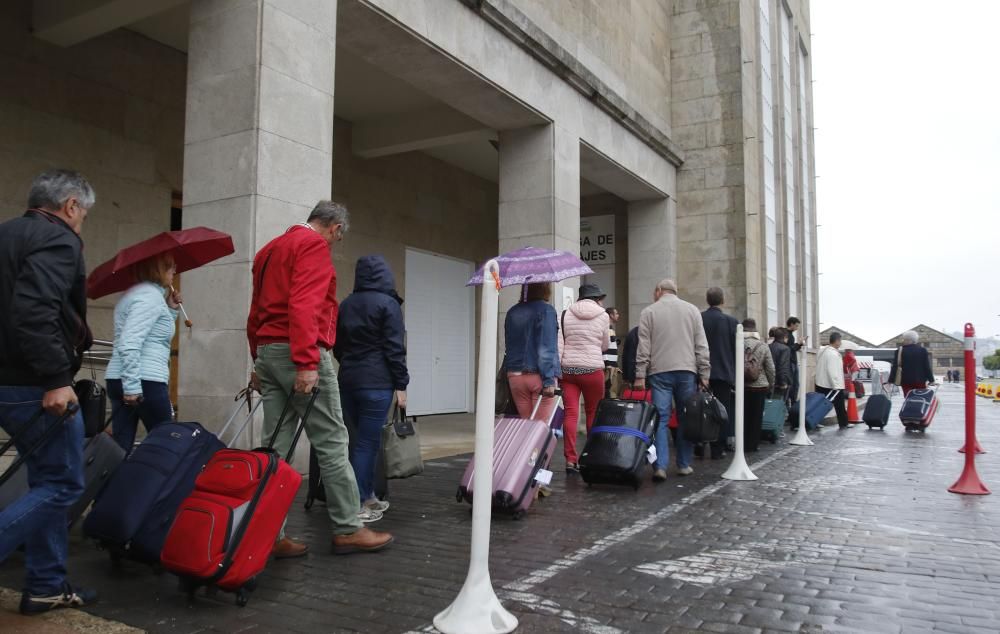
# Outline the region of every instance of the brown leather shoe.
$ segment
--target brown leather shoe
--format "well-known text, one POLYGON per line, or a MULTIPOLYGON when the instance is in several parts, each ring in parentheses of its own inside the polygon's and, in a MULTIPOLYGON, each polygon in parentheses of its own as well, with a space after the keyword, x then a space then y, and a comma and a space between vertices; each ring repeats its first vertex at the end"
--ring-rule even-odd
POLYGON ((277 559, 285 559, 301 557, 306 555, 309 549, 309 545, 285 537, 274 544, 272 551, 272 555, 277 559))
POLYGON ((376 552, 388 546, 393 540, 393 536, 387 532, 378 532, 366 527, 362 527, 354 533, 345 535, 334 535, 332 544, 333 554, 338 555, 343 555, 361 552, 376 552))

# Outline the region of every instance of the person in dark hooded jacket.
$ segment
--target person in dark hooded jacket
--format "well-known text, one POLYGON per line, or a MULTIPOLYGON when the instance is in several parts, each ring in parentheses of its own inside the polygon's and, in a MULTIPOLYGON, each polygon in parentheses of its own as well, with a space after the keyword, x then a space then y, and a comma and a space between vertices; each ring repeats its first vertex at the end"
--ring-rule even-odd
POLYGON ((406 407, 406 390, 409 381, 404 340, 404 322, 401 308, 402 300, 396 292, 394 276, 382 255, 369 255, 359 258, 356 265, 354 290, 340 305, 334 354, 340 365, 339 382, 344 418, 358 431, 350 449, 350 460, 355 472, 361 503, 360 515, 364 521, 375 521, 388 507, 388 503, 377 499, 374 493, 375 468, 381 447, 381 433, 395 394, 397 402, 402 409, 406 407))

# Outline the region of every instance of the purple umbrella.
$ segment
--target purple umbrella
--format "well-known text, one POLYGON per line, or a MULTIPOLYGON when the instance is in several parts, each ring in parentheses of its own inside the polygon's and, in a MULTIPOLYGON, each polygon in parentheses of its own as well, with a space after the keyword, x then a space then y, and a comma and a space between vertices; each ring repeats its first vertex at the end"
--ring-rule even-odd
MULTIPOLYGON (((513 285, 560 281, 572 277, 593 274, 593 270, 576 255, 569 252, 544 249, 533 247, 526 247, 500 255, 495 258, 499 265, 500 286, 504 287, 513 285)), ((483 270, 481 266, 467 284, 467 286, 483 284, 483 270)))

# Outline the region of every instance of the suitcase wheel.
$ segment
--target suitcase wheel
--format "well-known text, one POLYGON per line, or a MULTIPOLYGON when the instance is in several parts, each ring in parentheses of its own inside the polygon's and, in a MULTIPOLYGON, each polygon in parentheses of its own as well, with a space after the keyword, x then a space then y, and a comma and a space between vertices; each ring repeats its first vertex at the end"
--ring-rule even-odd
POLYGON ((304 507, 306 511, 310 510, 314 503, 314 498, 310 496, 308 496, 304 504, 304 507))
POLYGON ((523 510, 519 510, 512 515, 512 518, 517 521, 522 520, 525 516, 525 511, 523 510))
POLYGON ((252 578, 245 583, 236 593, 236 605, 240 607, 245 607, 249 599, 249 594, 255 590, 257 586, 256 578, 252 578))

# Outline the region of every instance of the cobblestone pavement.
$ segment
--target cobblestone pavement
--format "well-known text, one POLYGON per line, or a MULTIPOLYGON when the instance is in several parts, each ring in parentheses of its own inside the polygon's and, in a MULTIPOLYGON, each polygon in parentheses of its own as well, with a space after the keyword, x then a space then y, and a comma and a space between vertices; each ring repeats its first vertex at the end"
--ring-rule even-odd
MULTIPOLYGON (((718 478, 728 461, 695 460, 695 475, 641 488, 589 487, 563 475, 557 460, 553 496, 540 501, 523 522, 499 518, 493 522, 491 570, 495 588, 507 607, 519 617, 522 632, 870 632, 998 632, 1000 622, 1000 496, 957 496, 946 491, 961 472, 963 432, 962 393, 957 385, 941 387, 942 408, 927 434, 906 433, 898 422, 899 397, 887 432, 827 428, 813 435, 814 447, 767 446, 749 458, 758 482, 729 482, 718 478)), ((306 559, 270 563, 247 607, 237 608, 229 594, 188 603, 169 574, 155 575, 146 567, 130 564, 113 571, 104 556, 82 540, 73 545, 71 567, 75 581, 100 588, 104 601, 90 610, 93 614, 155 632, 387 632, 432 631, 432 618, 454 598, 466 575, 471 517, 467 505, 455 503, 454 492, 467 456, 431 460, 423 477, 390 483, 392 507, 379 527, 396 533, 395 545, 382 554, 330 557, 326 517, 321 507, 307 513, 297 503, 289 517, 289 533, 306 539, 314 550, 306 559)), ((1000 406, 978 399, 979 439, 988 453, 978 459, 979 474, 1000 493, 1000 406)), ((22 563, 15 557, 0 568, 0 585, 18 587, 22 563)))

